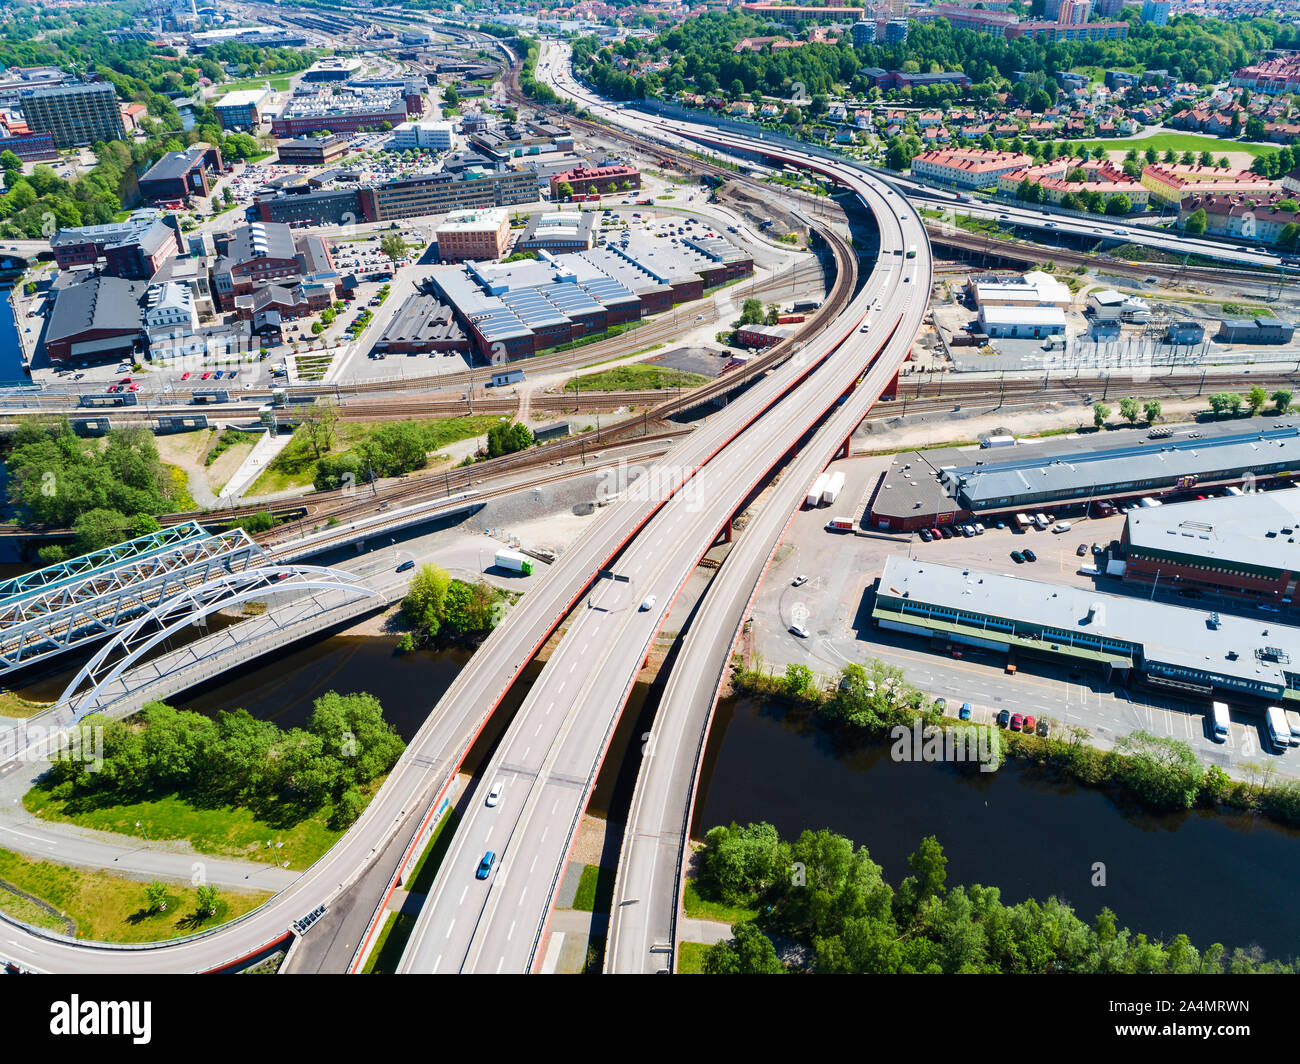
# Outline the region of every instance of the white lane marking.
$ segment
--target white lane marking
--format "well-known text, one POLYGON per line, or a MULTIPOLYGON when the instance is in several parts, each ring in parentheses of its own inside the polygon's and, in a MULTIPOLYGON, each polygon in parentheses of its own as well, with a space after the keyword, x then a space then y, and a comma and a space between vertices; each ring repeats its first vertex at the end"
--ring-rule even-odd
POLYGON ((509 928, 507 934, 507 940, 511 939, 516 926, 517 921, 512 920, 509 928))
POLYGON ((446 936, 448 938, 450 938, 455 924, 455 919, 453 918, 450 922, 447 929, 446 936))
POLYGON ((466 885, 462 891, 462 893, 459 899, 458 904, 462 904, 466 896, 468 889, 468 885, 466 885))

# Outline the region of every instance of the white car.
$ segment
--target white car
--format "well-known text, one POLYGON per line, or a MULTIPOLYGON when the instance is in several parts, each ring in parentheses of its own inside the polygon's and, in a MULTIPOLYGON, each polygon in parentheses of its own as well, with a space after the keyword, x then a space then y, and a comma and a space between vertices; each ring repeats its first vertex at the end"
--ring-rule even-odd
POLYGON ((1055 524, 1052 528, 1052 532, 1059 534, 1069 531, 1072 526, 1070 522, 1066 521, 1062 521, 1055 524))
POLYGON ((806 583, 808 578, 804 575, 801 574, 796 576, 792 582, 792 586, 798 587, 806 583))
POLYGON ((801 638, 808 638, 809 634, 808 630, 803 625, 795 623, 790 626, 789 631, 793 634, 801 638))
POLYGON ((650 595, 642 602, 639 608, 640 611, 648 611, 653 608, 657 600, 657 596, 653 595, 650 595))
POLYGON ((504 781, 498 780, 493 786, 489 792, 486 799, 486 805, 489 807, 495 807, 499 803, 504 787, 504 781))

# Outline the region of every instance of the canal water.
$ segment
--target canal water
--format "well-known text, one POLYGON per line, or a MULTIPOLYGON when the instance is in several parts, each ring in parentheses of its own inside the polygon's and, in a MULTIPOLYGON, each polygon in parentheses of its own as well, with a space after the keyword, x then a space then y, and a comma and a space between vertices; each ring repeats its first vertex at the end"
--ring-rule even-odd
POLYGON ((1300 871, 1300 833, 1249 815, 1201 811, 1158 815, 1122 806, 1103 792, 1060 781, 1020 762, 1010 762, 994 774, 965 773, 950 764, 893 762, 888 744, 846 749, 827 730, 781 706, 762 705, 750 699, 728 699, 718 706, 696 804, 693 834, 700 836, 717 824, 768 821, 789 839, 805 829, 829 828, 865 847, 895 887, 910 872, 905 861, 925 835, 934 835, 945 849, 949 885, 973 883, 999 887, 1005 904, 1054 895, 1070 904, 1086 923, 1105 905, 1132 931, 1167 940, 1183 931, 1199 949, 1219 941, 1229 948, 1259 945, 1270 958, 1300 957, 1300 909, 1291 902, 1300 871), (1104 865, 1105 886, 1091 885, 1097 864, 1104 865))
MULTIPOLYGON (((895 886, 909 873, 905 860, 925 835, 936 835, 948 857, 948 882, 998 886, 1006 903, 1054 895, 1070 903, 1085 922, 1107 905, 1130 930, 1165 939, 1184 931, 1195 945, 1260 946, 1270 958, 1300 956, 1300 910, 1289 901, 1300 874, 1300 833, 1245 815, 1202 812, 1156 815, 1124 807, 1104 793, 1057 780, 1021 763, 1009 763, 995 774, 965 774, 948 765, 892 762, 888 745, 848 748, 808 718, 745 698, 720 702, 708 748, 693 820, 697 837, 716 824, 769 821, 788 839, 805 829, 829 828, 864 845, 895 886), (1104 865, 1105 886, 1092 886, 1097 864, 1104 865)), ((307 724, 313 700, 328 691, 372 693, 403 738, 409 741, 470 656, 465 649, 396 654, 396 637, 339 636, 287 648, 278 658, 254 662, 171 701, 178 707, 209 713, 239 708, 287 728, 307 724)), ((640 759, 638 737, 649 727, 649 688, 638 684, 609 750, 588 812, 620 821, 625 815, 640 759)), ((540 670, 531 665, 470 753, 466 768, 476 772, 497 741, 540 670)), ((34 698, 55 698, 67 677, 47 676, 23 692, 34 698)))
POLYGON ((6 289, 6 297, 0 300, 0 390, 17 385, 31 386, 32 381, 23 368, 23 356, 18 329, 12 306, 8 299, 6 289))

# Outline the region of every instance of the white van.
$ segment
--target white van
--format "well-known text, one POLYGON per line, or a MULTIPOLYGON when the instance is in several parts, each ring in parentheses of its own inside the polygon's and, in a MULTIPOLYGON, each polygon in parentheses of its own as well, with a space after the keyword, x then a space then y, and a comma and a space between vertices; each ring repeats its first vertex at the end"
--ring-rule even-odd
POLYGON ((1046 514, 1042 513, 1034 514, 1033 521, 1034 523, 1039 530, 1046 530, 1049 526, 1050 522, 1046 514))
POLYGON ((1290 731, 1290 727, 1281 708, 1276 706, 1270 706, 1266 711, 1266 725, 1270 740, 1277 752, 1283 752, 1292 745, 1293 741, 1290 731))
POLYGON ((1225 703, 1216 701, 1211 704, 1209 716, 1207 721, 1210 737, 1217 742, 1226 742, 1229 732, 1229 709, 1225 703))

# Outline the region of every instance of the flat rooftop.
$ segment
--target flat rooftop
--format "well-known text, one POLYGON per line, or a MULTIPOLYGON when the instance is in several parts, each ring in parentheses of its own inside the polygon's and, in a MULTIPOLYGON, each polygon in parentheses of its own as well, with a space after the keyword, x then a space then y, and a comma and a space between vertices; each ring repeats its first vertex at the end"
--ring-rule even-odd
POLYGON ((1113 443, 1102 443, 1095 437, 1081 437, 1049 445, 1033 444, 978 452, 980 458, 963 462, 949 450, 946 457, 937 455, 948 491, 976 510, 1036 497, 1065 499, 1118 492, 1137 493, 1144 488, 1166 486, 1172 477, 1195 476, 1204 480, 1232 478, 1251 471, 1262 475, 1300 467, 1300 431, 1293 422, 1270 422, 1264 427, 1243 430, 1240 420, 1219 425, 1198 425, 1159 439, 1124 431, 1113 443))
POLYGON ((957 624, 980 626, 985 618, 1010 623, 1010 628, 988 625, 991 634, 1029 638, 1042 643, 1045 651, 1075 644, 1121 661, 1132 656, 1144 663, 1224 679, 1226 685, 1254 690, 1263 695, 1288 686, 1288 675, 1300 673, 1300 629, 1279 624, 1271 618, 1256 619, 1148 601, 1144 598, 1115 595, 1029 579, 891 556, 881 573, 876 609, 893 610, 901 600, 903 616, 923 605, 943 608, 957 624))
POLYGON ((1125 519, 1128 544, 1147 553, 1189 557, 1249 567, 1294 572, 1300 569, 1300 490, 1292 488, 1176 503, 1135 510, 1125 519))

